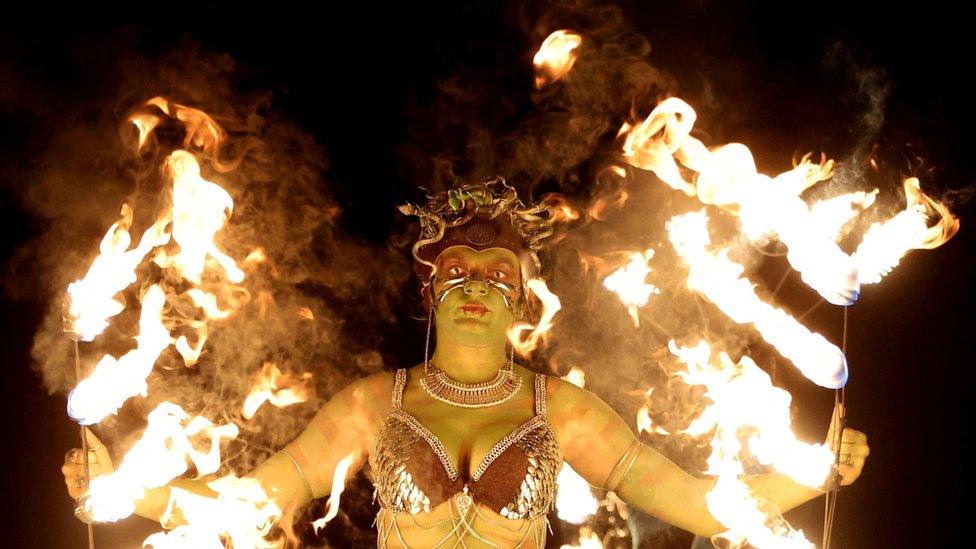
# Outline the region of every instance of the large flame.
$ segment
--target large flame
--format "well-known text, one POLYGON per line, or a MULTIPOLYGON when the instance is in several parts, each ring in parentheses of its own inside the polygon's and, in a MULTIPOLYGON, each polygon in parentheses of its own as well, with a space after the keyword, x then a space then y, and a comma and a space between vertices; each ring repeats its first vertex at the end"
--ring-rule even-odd
POLYGON ((958 228, 958 222, 944 206, 921 193, 917 179, 912 178, 905 181, 907 209, 886 222, 880 223, 864 236, 863 251, 853 258, 841 250, 836 242, 839 231, 853 216, 873 203, 875 193, 849 193, 810 207, 799 195, 809 187, 833 177, 833 161, 824 159, 819 163, 810 162, 808 154, 793 169, 773 177, 758 173, 751 151, 745 146, 735 143, 709 149, 690 134, 697 117, 695 111, 679 98, 671 97, 661 102, 644 121, 636 125, 626 124, 620 130, 623 139, 622 158, 633 166, 652 171, 670 187, 699 198, 703 203, 716 205, 738 215, 743 233, 755 242, 775 237, 788 247, 787 259, 806 284, 832 304, 849 305, 858 299, 861 283, 875 282, 892 269, 908 250, 938 246, 952 236, 958 228), (690 179, 683 170, 697 173, 690 179), (929 226, 930 218, 935 218, 934 225, 929 226))
POLYGON ((168 402, 163 402, 149 414, 147 426, 141 437, 125 455, 115 472, 92 479, 86 505, 93 519, 100 522, 121 520, 135 511, 135 502, 143 497, 145 489, 163 486, 188 471, 188 460, 193 463, 199 476, 216 472, 220 464, 220 444, 222 440, 235 438, 239 432, 235 424, 216 425, 201 416, 192 417, 179 406, 168 402), (200 452, 192 442, 199 439, 209 440, 209 449, 200 452))
POLYGON ((930 249, 940 246, 955 234, 959 228, 959 220, 952 215, 945 206, 933 200, 921 192, 918 178, 909 178, 904 181, 904 190, 907 204, 904 210, 885 222, 874 224, 867 232, 854 254, 854 259, 862 283, 877 283, 895 267, 903 256, 912 249, 930 249), (929 226, 932 217, 936 221, 929 226))
POLYGON ((578 34, 565 30, 560 30, 552 33, 546 38, 532 60, 536 70, 535 87, 539 89, 558 80, 566 75, 571 70, 576 59, 576 50, 582 42, 582 37, 578 34))
MULTIPOLYGON (((87 342, 102 334, 110 318, 122 312, 126 305, 118 294, 136 281, 136 269, 153 250, 152 262, 178 276, 165 276, 164 281, 180 280, 179 295, 155 283, 141 296, 140 329, 135 348, 118 359, 105 355, 69 395, 68 413, 82 424, 95 424, 119 409, 129 397, 148 394, 147 380, 158 357, 172 342, 188 367, 196 363, 204 349, 213 322, 228 318, 246 302, 248 293, 238 286, 246 275, 215 241, 233 211, 233 199, 225 189, 203 177, 198 159, 190 150, 177 149, 164 158, 164 172, 172 180, 171 202, 134 248, 129 251, 133 211, 123 206, 122 219, 109 229, 85 278, 69 286, 68 329, 87 342), (168 299, 184 314, 191 303, 200 316, 168 322, 164 316, 168 299), (175 325, 189 331, 174 339, 166 326, 175 325)), ((85 505, 95 521, 115 521, 130 515, 146 489, 163 486, 187 472, 191 462, 199 476, 215 473, 220 465, 220 442, 238 436, 235 424, 215 425, 202 416, 192 417, 177 405, 164 402, 149 414, 147 428, 113 473, 93 478, 85 505)), ((167 533, 151 536, 145 543, 155 547, 224 547, 228 542, 235 547, 267 547, 276 544, 265 539, 281 513, 254 479, 229 476, 208 483, 218 496, 206 497, 173 487, 162 524, 175 520, 187 522, 167 533)), ((139 132, 138 149, 143 149, 166 116, 176 119, 185 129, 184 147, 200 150, 219 173, 232 167, 219 159, 219 149, 227 134, 204 112, 157 97, 145 103, 129 119, 139 132)), ((250 417, 265 400, 281 406, 306 400, 312 393, 309 373, 299 378, 284 376, 272 364, 263 370, 245 403, 245 416, 250 417)), ((266 261, 263 250, 255 249, 242 264, 248 266, 266 261)))
POLYGON ((218 185, 201 177, 200 167, 195 157, 187 151, 177 150, 170 155, 166 162, 166 168, 173 181, 173 239, 181 246, 178 254, 171 256, 163 251, 153 260, 162 267, 175 267, 187 280, 200 285, 206 260, 211 257, 223 270, 227 279, 237 284, 243 280, 244 274, 232 259, 220 250, 214 241, 215 234, 224 227, 233 209, 233 201, 228 192, 218 185))
POLYGON ((181 519, 185 522, 167 532, 154 534, 144 541, 144 546, 160 549, 206 548, 221 549, 231 547, 244 549, 278 547, 283 544, 278 540, 268 540, 272 528, 282 515, 281 509, 270 499, 257 479, 229 475, 208 483, 208 487, 217 493, 216 497, 201 495, 175 487, 171 488, 171 496, 160 522, 165 524, 172 520, 181 519))
POLYGON ((825 444, 806 444, 797 439, 790 426, 790 409, 791 395, 787 391, 773 386, 768 375, 746 356, 735 364, 725 352, 714 356, 708 344, 702 341, 691 347, 679 347, 672 340, 668 347, 687 368, 675 374, 691 385, 702 385, 707 389, 703 397, 711 404, 683 431, 695 437, 711 432, 715 433, 706 473, 717 476, 717 482, 707 496, 709 512, 731 531, 722 535, 737 546, 747 542, 758 547, 813 547, 805 537, 780 519, 768 503, 760 500, 740 478, 745 472, 741 451, 745 449, 761 463, 789 476, 799 483, 812 487, 823 484, 831 473, 834 455, 825 444))
POLYGON ((135 339, 138 346, 118 359, 106 354, 96 365, 94 371, 71 391, 68 398, 68 414, 82 425, 91 425, 99 422, 109 415, 117 412, 127 399, 137 395, 146 395, 148 390, 147 379, 159 355, 172 341, 168 331, 161 321, 162 311, 165 304, 165 294, 159 285, 152 285, 143 297, 140 319, 140 333, 135 339))
POLYGON ((677 253, 689 265, 688 287, 701 293, 734 321, 741 324, 751 323, 767 342, 788 359, 812 382, 828 388, 839 388, 845 384, 848 376, 846 359, 842 351, 819 334, 810 331, 786 312, 763 301, 756 293, 752 283, 741 276, 744 271, 743 267, 729 259, 727 250, 709 252, 710 238, 704 211, 673 217, 667 224, 669 238, 677 253))
POLYGON ((129 230, 133 217, 133 210, 127 205, 123 205, 121 213, 122 219, 110 227, 100 243, 100 255, 93 261, 84 278, 68 285, 69 304, 68 311, 70 317, 68 329, 84 341, 90 341, 102 333, 108 325, 108 319, 122 312, 126 304, 116 296, 136 280, 135 270, 149 252, 154 248, 168 243, 170 238, 168 227, 170 216, 166 214, 144 232, 136 249, 128 250, 131 240, 129 230))
POLYGON ((564 464, 560 470, 556 480, 558 487, 556 501, 557 516, 562 520, 577 525, 582 524, 597 512, 599 503, 592 493, 590 485, 568 465, 564 464))

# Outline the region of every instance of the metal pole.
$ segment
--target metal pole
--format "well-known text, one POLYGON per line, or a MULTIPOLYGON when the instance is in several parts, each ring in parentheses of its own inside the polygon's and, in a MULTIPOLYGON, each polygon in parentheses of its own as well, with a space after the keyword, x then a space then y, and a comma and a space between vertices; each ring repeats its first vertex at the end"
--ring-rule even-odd
MULTIPOLYGON (((82 447, 85 487, 89 486, 90 478, 88 449, 86 431, 86 426, 79 426, 82 447)), ((76 382, 80 382, 81 378, 80 355, 78 339, 73 337, 74 343, 74 352, 75 364, 76 382)), ((88 544, 89 549, 94 549, 94 535, 92 522, 87 522, 88 544)))

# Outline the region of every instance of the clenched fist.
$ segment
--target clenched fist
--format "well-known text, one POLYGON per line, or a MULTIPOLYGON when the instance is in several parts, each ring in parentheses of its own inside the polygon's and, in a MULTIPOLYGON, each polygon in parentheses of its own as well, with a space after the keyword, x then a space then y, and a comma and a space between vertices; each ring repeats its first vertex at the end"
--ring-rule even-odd
MULTIPOLYGON (((840 477, 840 486, 846 486, 852 484, 860 476, 870 451, 865 433, 849 428, 844 428, 842 438, 840 442, 841 446, 838 470, 840 477)), ((837 404, 834 410, 832 419, 825 442, 830 444, 831 450, 836 453, 837 442, 835 434, 843 412, 843 405, 837 404)))
MULTIPOLYGON (((62 471, 68 494, 74 499, 79 499, 88 489, 88 483, 85 478, 83 450, 75 447, 66 453, 62 471)), ((114 469, 109 452, 89 430, 85 429, 88 448, 89 470, 89 477, 93 478, 100 475, 111 473, 114 469)))

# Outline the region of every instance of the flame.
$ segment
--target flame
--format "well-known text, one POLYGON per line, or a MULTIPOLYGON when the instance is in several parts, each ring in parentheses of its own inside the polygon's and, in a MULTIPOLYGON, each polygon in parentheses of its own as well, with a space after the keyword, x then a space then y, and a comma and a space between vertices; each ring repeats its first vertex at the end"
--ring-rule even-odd
POLYGON ((603 549, 604 546, 600 537, 591 529, 587 527, 581 527, 579 530, 579 545, 563 544, 560 549, 603 549))
POLYGON ((633 166, 654 172, 656 176, 673 188, 691 196, 695 196, 695 186, 683 178, 674 155, 687 155, 681 149, 682 147, 699 152, 705 148, 701 142, 689 136, 697 116, 694 110, 684 101, 674 97, 663 100, 640 124, 632 126, 629 122, 623 125, 618 135, 626 136, 623 145, 623 158, 633 166))
POLYGON ((585 386, 585 374, 583 370, 578 367, 573 366, 570 371, 567 375, 562 377, 561 379, 565 380, 581 388, 585 386))
POLYGON ((655 253, 654 249, 650 248, 642 252, 629 252, 630 262, 604 279, 604 286, 617 294, 620 299, 627 307, 635 327, 639 327, 638 309, 646 304, 652 294, 660 294, 660 290, 652 284, 646 283, 646 278, 651 271, 649 264, 655 253))
POLYGON ((245 419, 251 419, 264 402, 268 402, 278 407, 283 407, 308 400, 314 393, 311 373, 304 373, 300 376, 289 376, 282 373, 274 363, 266 362, 256 377, 244 401, 242 414, 245 419))
POLYGON ((535 84, 536 90, 557 81, 567 74, 572 68, 577 56, 576 51, 582 42, 582 37, 574 32, 566 30, 560 30, 552 33, 545 39, 532 60, 536 70, 535 84))
MULTIPOLYGON (((117 411, 130 396, 148 393, 147 379, 160 353, 172 343, 189 367, 199 359, 209 334, 209 322, 228 318, 249 299, 250 293, 234 285, 244 280, 244 273, 214 240, 226 225, 235 205, 228 191, 203 177, 197 158, 188 150, 175 150, 166 157, 163 168, 172 181, 171 205, 143 235, 137 248, 128 251, 133 213, 129 205, 123 206, 120 220, 109 229, 85 278, 69 285, 69 329, 88 342, 104 331, 109 319, 126 308, 118 293, 136 281, 136 269, 155 248, 152 261, 164 269, 172 269, 192 286, 174 298, 195 305, 202 318, 178 318, 176 324, 188 331, 173 340, 164 317, 168 296, 161 285, 151 285, 141 298, 140 329, 135 348, 118 359, 105 355, 69 396, 68 413, 81 424, 92 424, 117 411), (178 246, 168 248, 171 238, 178 246)), ((133 513, 135 502, 143 497, 146 489, 163 486, 187 472, 191 462, 199 476, 213 474, 220 466, 220 442, 237 437, 238 428, 235 424, 216 425, 201 416, 192 417, 176 405, 165 401, 149 414, 147 428, 113 473, 93 478, 85 505, 95 521, 116 521, 133 513)), ((174 487, 162 522, 187 521, 169 532, 153 535, 144 542, 153 547, 272 547, 280 544, 266 539, 281 513, 255 479, 229 476, 207 483, 217 496, 207 497, 174 487)), ((139 132, 138 149, 145 147, 166 114, 182 123, 186 131, 184 147, 199 149, 218 173, 233 167, 220 161, 219 149, 227 134, 204 112, 157 97, 141 105, 128 119, 139 132)), ((245 401, 245 414, 248 418, 267 400, 280 407, 305 400, 314 394, 309 375, 285 376, 272 364, 266 364, 245 401)), ((253 249, 242 264, 249 267, 267 261, 264 249, 253 249)), ((188 310, 177 301, 173 309, 188 310)))
POLYGON ((147 426, 141 437, 125 455, 119 467, 111 473, 93 478, 90 485, 90 490, 86 505, 93 518, 98 522, 116 521, 131 515, 135 509, 135 501, 144 497, 144 489, 162 486, 188 471, 187 459, 193 463, 199 476, 216 472, 220 464, 219 446, 222 440, 235 438, 239 432, 235 424, 216 425, 201 416, 192 417, 179 406, 169 402, 163 402, 149 414, 147 426), (196 449, 191 439, 209 439, 209 450, 201 452, 196 449))
POLYGON ((770 519, 768 515, 774 513, 765 501, 760 501, 740 478, 745 472, 741 457, 742 451, 747 450, 763 464, 770 466, 800 483, 812 487, 821 485, 831 473, 834 455, 825 444, 806 444, 797 439, 790 426, 790 409, 791 395, 783 389, 773 386, 769 376, 748 357, 744 357, 736 364, 725 352, 714 356, 708 344, 702 341, 691 347, 679 347, 671 340, 668 348, 687 368, 675 374, 691 385, 703 385, 706 389, 704 396, 710 403, 684 432, 696 436, 715 431, 707 473, 718 477, 716 484, 706 496, 709 512, 731 531, 722 535, 738 547, 747 541, 758 547, 813 547, 800 532, 794 531, 784 522, 770 519))
POLYGON ((838 388, 846 384, 848 374, 846 360, 842 351, 819 334, 810 331, 783 310, 770 305, 758 297, 752 283, 741 277, 744 267, 729 259, 727 248, 715 253, 706 251, 710 241, 704 211, 673 217, 667 224, 669 239, 678 254, 689 266, 688 287, 701 293, 738 324, 752 323, 763 339, 789 360, 811 381, 826 388, 838 388))
POLYGON ((247 266, 259 264, 267 261, 267 257, 264 249, 259 247, 250 252, 245 258, 242 263, 247 266))
POLYGON ((171 267, 176 269, 190 282, 199 285, 206 261, 210 257, 223 269, 228 281, 239 284, 244 278, 244 273, 237 266, 234 260, 222 252, 213 241, 214 237, 224 226, 233 210, 233 200, 225 189, 201 177, 200 167, 195 157, 187 151, 177 149, 166 159, 165 167, 173 181, 173 239, 180 245, 180 251, 173 257, 163 251, 153 260, 163 268, 171 267))
POLYGON ((166 115, 177 119, 182 123, 186 132, 184 143, 185 147, 196 147, 201 149, 210 157, 215 159, 219 158, 219 147, 226 138, 226 133, 219 124, 203 111, 170 101, 164 97, 158 96, 147 101, 129 117, 129 121, 133 123, 139 131, 139 149, 143 148, 151 133, 162 120, 155 112, 161 111, 166 115))
POLYGON ((304 306, 299 308, 298 313, 301 318, 308 320, 315 320, 315 315, 309 307, 304 306))
POLYGON ((877 283, 894 268, 905 254, 912 249, 930 249, 940 246, 952 237, 959 230, 959 220, 951 214, 945 206, 933 200, 921 192, 919 180, 914 177, 904 180, 904 189, 907 203, 905 209, 884 223, 876 223, 868 230, 854 254, 854 261, 857 266, 860 280, 864 284, 877 283), (935 218, 935 223, 929 226, 930 218, 935 218))
POLYGON ((559 298, 550 291, 545 281, 540 278, 532 278, 526 284, 530 291, 539 298, 542 303, 542 311, 539 322, 534 326, 525 322, 517 322, 507 331, 507 335, 514 348, 521 356, 526 357, 541 343, 545 342, 549 332, 553 326, 553 318, 560 309, 561 305, 559 298), (523 337, 523 332, 529 333, 523 337))
POLYGON ((209 333, 209 329, 206 322, 193 320, 188 323, 189 327, 195 331, 196 344, 191 346, 189 338, 185 335, 179 336, 174 343, 174 347, 179 353, 183 359, 186 366, 191 367, 195 365, 201 355, 209 333))
POLYGON ((123 205, 121 212, 122 219, 111 226, 101 241, 99 254, 92 263, 84 278, 68 285, 70 325, 68 329, 84 341, 91 341, 108 327, 108 319, 124 311, 125 303, 115 298, 117 294, 137 280, 135 270, 152 248, 166 244, 171 239, 167 227, 171 218, 166 214, 144 232, 136 249, 128 250, 131 239, 129 231, 133 217, 131 206, 123 205))
POLYGON ((690 134, 698 114, 681 99, 671 97, 661 102, 644 121, 636 125, 624 124, 619 132, 624 138, 622 158, 636 167, 653 171, 665 183, 707 204, 717 205, 739 216, 742 230, 753 242, 776 237, 788 248, 787 258, 793 268, 800 273, 804 282, 833 305, 850 305, 858 298, 861 284, 875 282, 888 272, 908 250, 935 247, 946 241, 958 229, 958 222, 944 206, 921 194, 916 178, 905 182, 907 209, 864 236, 864 252, 854 259, 837 246, 838 233, 856 213, 853 209, 868 207, 874 200, 874 193, 850 193, 810 208, 799 195, 809 187, 833 176, 834 161, 823 158, 819 163, 812 163, 808 154, 792 169, 773 178, 758 172, 752 154, 746 146, 734 143, 710 149, 690 134), (698 173, 691 181, 682 170, 698 173), (933 227, 928 226, 929 216, 938 218, 933 227))
POLYGON ((556 507, 559 519, 576 525, 583 524, 590 517, 596 513, 599 507, 599 502, 594 498, 589 484, 567 464, 564 464, 557 477, 557 487, 556 507))
POLYGON ((204 496, 175 487, 171 487, 171 495, 160 522, 164 525, 180 516, 186 522, 169 531, 155 534, 145 540, 143 545, 160 549, 181 549, 187 547, 222 549, 229 546, 235 548, 280 547, 281 543, 267 539, 273 527, 283 515, 281 509, 272 502, 257 479, 229 475, 208 483, 208 487, 217 492, 216 496, 204 496))
POLYGON ((71 391, 68 398, 68 414, 82 425, 97 424, 110 414, 116 413, 127 399, 136 395, 146 395, 148 390, 147 379, 158 356, 172 342, 169 333, 160 319, 165 301, 165 294, 159 285, 152 285, 142 299, 142 309, 140 315, 140 333, 135 339, 138 346, 118 359, 106 354, 97 364, 93 372, 71 391))
POLYGON ((650 402, 653 392, 653 388, 649 388, 644 392, 645 402, 638 410, 636 416, 636 425, 638 433, 644 432, 648 433, 664 435, 670 435, 671 433, 659 425, 654 424, 650 416, 650 402))
POLYGON ((859 191, 845 194, 819 201, 810 207, 810 213, 813 224, 813 229, 825 238, 830 238, 836 241, 842 234, 842 230, 846 224, 855 218, 857 214, 874 204, 879 190, 875 189, 870 192, 859 191))
POLYGON ((547 204, 553 220, 557 223, 562 222, 569 222, 578 220, 581 216, 580 211, 573 206, 566 198, 556 193, 549 193, 542 198, 542 202, 547 204))
POLYGON ((339 461, 334 472, 332 486, 330 496, 326 504, 326 514, 322 517, 312 522, 314 528, 317 533, 325 527, 326 523, 333 519, 337 514, 341 495, 344 490, 345 481, 350 467, 355 455, 351 453, 339 461))

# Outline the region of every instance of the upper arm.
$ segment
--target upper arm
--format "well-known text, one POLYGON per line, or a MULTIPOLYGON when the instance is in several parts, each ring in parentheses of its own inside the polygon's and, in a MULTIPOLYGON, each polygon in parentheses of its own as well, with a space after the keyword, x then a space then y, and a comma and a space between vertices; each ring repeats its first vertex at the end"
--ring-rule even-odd
MULTIPOLYGON (((602 488, 620 459, 636 438, 629 426, 612 408, 593 393, 557 378, 551 400, 551 416, 566 462, 590 484, 602 488)), ((647 446, 642 446, 628 473, 622 478, 615 492, 622 500, 669 523, 695 533, 708 535, 715 532, 717 523, 707 510, 705 495, 711 485, 710 481, 697 478, 689 474, 655 450, 647 446)))
POLYGON ((352 475, 360 469, 368 456, 368 444, 372 437, 381 405, 387 401, 380 397, 391 384, 389 373, 381 373, 358 380, 338 392, 319 410, 301 434, 284 447, 302 469, 300 473, 292 459, 280 451, 248 475, 259 479, 270 496, 274 497, 281 507, 304 504, 310 499, 323 497, 330 492, 336 468, 343 459, 350 459, 347 475, 352 475))
POLYGON ((549 393, 548 414, 555 429, 565 461, 590 484, 599 487, 604 486, 618 458, 623 455, 634 439, 634 434, 624 420, 607 404, 591 392, 558 378, 549 378, 549 393))

